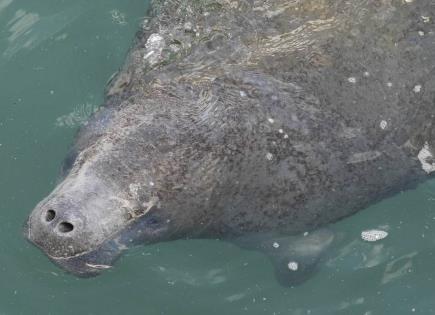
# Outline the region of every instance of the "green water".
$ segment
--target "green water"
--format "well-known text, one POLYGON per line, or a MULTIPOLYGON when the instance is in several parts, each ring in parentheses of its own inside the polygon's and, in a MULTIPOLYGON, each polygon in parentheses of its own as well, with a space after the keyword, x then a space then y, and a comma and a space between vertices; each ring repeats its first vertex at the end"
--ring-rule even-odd
POLYGON ((119 261, 114 269, 97 278, 77 279, 60 271, 41 253, 23 240, 21 226, 34 205, 54 187, 60 163, 70 144, 75 130, 102 101, 105 83, 121 64, 147 7, 147 1, 96 0, 92 1, 30 0, 0 0, 0 314, 277 314, 359 314, 364 315, 387 314, 435 314, 435 255, 435 181, 428 182, 414 191, 409 191, 387 200, 333 226, 343 240, 311 280, 296 288, 282 288, 274 279, 272 267, 267 258, 256 252, 244 251, 228 243, 202 240, 182 241, 132 249, 119 261), (363 242, 360 238, 361 230, 380 227, 390 233, 385 240, 374 243, 363 242))

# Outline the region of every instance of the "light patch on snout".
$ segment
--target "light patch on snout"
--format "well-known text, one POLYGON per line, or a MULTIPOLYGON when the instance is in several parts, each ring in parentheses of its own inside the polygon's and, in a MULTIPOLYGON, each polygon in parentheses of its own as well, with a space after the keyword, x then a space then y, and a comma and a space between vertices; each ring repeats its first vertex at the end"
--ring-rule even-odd
POLYGON ((434 171, 435 171, 435 164, 433 161, 434 157, 430 149, 428 142, 425 142, 424 146, 423 147, 419 152, 417 156, 422 166, 422 169, 428 174, 434 171))

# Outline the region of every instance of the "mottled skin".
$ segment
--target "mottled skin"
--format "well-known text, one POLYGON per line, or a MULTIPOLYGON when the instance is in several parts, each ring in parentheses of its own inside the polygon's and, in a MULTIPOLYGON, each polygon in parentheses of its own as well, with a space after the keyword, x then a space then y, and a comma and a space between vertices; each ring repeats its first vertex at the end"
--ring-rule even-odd
POLYGON ((229 239, 256 232, 278 232, 285 235, 311 230, 349 215, 380 199, 428 178, 417 156, 424 144, 435 145, 433 123, 435 91, 435 4, 430 0, 421 0, 409 3, 399 0, 328 0, 212 1, 156 1, 152 7, 151 18, 145 21, 124 66, 108 87, 106 103, 79 132, 66 164, 63 182, 32 211, 27 226, 27 237, 66 269, 79 275, 89 275, 107 267, 120 252, 132 244, 147 243, 180 238, 211 237, 229 239), (73 230, 63 229, 61 222, 71 223, 73 230), (55 218, 46 218, 49 209, 55 211, 55 218))

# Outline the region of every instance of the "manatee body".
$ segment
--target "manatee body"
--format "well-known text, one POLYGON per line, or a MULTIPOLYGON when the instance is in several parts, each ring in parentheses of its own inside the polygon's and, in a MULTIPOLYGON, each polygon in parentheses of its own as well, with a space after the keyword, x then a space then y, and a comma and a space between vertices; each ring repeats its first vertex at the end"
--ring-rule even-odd
MULTIPOLYGON (((83 276, 96 274, 109 267, 124 249, 136 244, 145 244, 182 238, 209 238, 234 239, 253 234, 286 236, 311 231, 363 209, 371 203, 423 181, 435 167, 431 149, 434 145, 435 53, 435 8, 431 0, 407 1, 314 0, 298 1, 279 0, 158 1, 152 4, 152 18, 145 20, 125 64, 107 88, 105 104, 79 132, 64 165, 61 182, 32 212, 26 224, 26 236, 54 261, 70 272, 83 276)), ((323 237, 311 240, 314 244, 331 243, 330 235, 322 233, 323 237)))

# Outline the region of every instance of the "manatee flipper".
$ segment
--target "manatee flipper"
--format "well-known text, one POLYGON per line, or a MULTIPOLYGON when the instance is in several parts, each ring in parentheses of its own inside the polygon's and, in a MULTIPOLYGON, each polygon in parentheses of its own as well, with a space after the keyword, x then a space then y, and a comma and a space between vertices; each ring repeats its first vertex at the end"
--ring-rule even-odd
POLYGON ((276 277, 279 283, 284 286, 294 286, 302 283, 310 277, 315 271, 319 262, 333 242, 335 238, 334 233, 327 229, 322 229, 295 236, 287 236, 276 233, 258 234, 251 236, 245 236, 236 240, 235 243, 243 248, 253 250, 260 250, 270 258, 273 265, 276 277))

